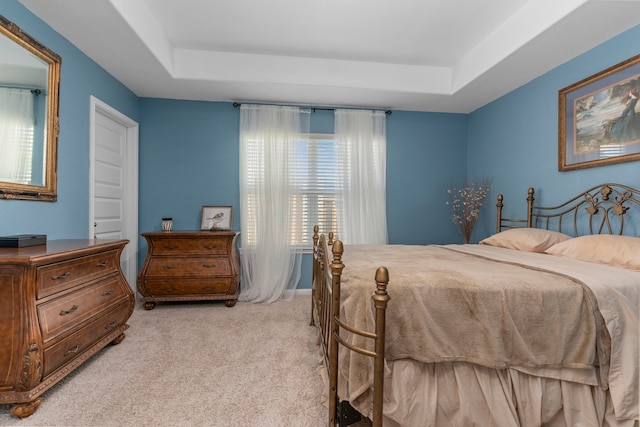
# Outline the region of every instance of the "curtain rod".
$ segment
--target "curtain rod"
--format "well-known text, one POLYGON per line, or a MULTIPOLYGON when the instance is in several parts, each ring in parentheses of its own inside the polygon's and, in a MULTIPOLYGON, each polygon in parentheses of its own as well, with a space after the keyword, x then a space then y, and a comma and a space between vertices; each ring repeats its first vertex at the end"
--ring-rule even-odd
POLYGON ((4 85, 0 84, 0 88, 14 89, 25 90, 29 90, 36 96, 41 94, 42 92, 41 90, 36 88, 31 87, 27 87, 8 85, 4 85))
MULTIPOLYGON (((323 107, 305 107, 314 112, 318 110, 331 111, 335 111, 336 109, 337 108, 323 107)), ((238 108, 243 104, 235 102, 234 102, 233 105, 234 108, 238 108)), ((391 115, 393 111, 389 110, 384 110, 385 114, 387 115, 391 115)), ((379 111, 381 110, 377 110, 375 111, 379 111)))

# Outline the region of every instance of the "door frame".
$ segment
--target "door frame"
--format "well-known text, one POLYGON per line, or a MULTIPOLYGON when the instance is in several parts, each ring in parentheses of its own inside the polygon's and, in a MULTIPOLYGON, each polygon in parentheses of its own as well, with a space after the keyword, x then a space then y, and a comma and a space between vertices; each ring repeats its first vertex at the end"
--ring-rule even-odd
POLYGON ((108 117, 126 128, 126 145, 125 149, 126 161, 125 203, 124 207, 125 213, 126 238, 130 241, 125 249, 130 253, 127 262, 127 271, 123 272, 130 286, 137 295, 136 284, 138 257, 138 180, 139 124, 99 99, 92 95, 90 99, 90 153, 89 176, 89 238, 93 238, 95 217, 94 207, 95 189, 95 155, 96 133, 96 114, 101 114, 108 117))

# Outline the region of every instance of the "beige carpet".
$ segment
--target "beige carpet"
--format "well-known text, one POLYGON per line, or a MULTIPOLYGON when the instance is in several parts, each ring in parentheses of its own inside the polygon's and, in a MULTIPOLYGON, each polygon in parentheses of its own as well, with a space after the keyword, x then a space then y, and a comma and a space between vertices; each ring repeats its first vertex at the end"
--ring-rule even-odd
POLYGON ((60 383, 45 393, 40 408, 31 417, 21 420, 9 414, 9 405, 0 405, 0 426, 207 426, 242 427, 257 426, 316 427, 327 425, 327 409, 321 403, 322 381, 317 371, 320 358, 315 342, 317 330, 309 325, 310 299, 308 295, 298 295, 293 302, 282 301, 271 304, 239 303, 231 309, 221 303, 165 303, 148 312, 138 305, 129 322, 130 327, 123 342, 115 346, 108 346, 60 383))

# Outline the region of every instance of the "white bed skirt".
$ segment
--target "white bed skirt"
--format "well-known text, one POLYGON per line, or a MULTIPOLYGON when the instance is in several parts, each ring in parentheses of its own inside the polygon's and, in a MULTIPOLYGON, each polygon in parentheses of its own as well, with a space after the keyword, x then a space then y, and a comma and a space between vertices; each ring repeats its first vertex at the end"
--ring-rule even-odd
MULTIPOLYGON (((534 376, 512 369, 493 369, 463 362, 427 364, 405 359, 387 362, 385 377, 384 427, 439 427, 482 426, 517 427, 564 426, 599 427, 603 426, 620 427, 639 427, 638 421, 628 420, 616 420, 609 393, 600 387, 573 382, 534 376)), ((371 417, 370 391, 351 403, 360 412, 371 417)), ((346 389, 339 384, 339 391, 346 389)))

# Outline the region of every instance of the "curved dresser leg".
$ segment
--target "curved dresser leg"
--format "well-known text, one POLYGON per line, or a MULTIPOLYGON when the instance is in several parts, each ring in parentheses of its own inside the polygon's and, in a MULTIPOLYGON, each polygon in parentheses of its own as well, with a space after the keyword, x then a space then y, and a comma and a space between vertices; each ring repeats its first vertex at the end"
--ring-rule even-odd
POLYGON ((125 333, 121 333, 121 334, 111 341, 111 345, 117 345, 121 343, 124 339, 125 337, 125 333))
POLYGON ((225 305, 228 307, 234 307, 236 304, 237 300, 233 299, 235 300, 227 300, 225 301, 225 305))
POLYGON ((156 303, 154 302, 145 302, 144 304, 144 308, 147 310, 152 310, 154 307, 155 309, 156 303))
POLYGON ((25 418, 31 415, 37 410, 40 405, 42 400, 40 397, 30 402, 24 403, 18 403, 14 405, 10 408, 10 412, 15 416, 21 418, 25 418))

